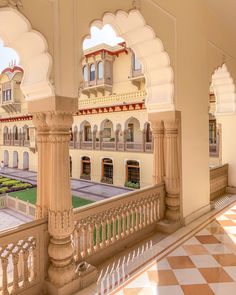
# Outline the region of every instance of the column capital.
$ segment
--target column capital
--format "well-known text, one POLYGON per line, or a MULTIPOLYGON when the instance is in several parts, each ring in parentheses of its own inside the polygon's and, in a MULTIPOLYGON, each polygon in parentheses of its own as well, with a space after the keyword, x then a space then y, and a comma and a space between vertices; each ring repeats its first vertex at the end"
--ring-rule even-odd
POLYGON ((70 129, 73 122, 73 114, 69 112, 57 111, 51 111, 46 113, 46 122, 51 132, 62 131, 68 132, 69 128, 70 129))

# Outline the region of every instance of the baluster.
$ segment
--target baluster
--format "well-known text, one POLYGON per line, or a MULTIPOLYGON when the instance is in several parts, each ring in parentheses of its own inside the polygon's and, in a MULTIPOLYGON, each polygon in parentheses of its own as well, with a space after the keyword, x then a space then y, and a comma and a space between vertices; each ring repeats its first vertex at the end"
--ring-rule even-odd
POLYGON ((94 250, 94 224, 92 223, 90 223, 89 228, 89 242, 90 254, 93 254, 94 250))
POLYGON ((77 251, 78 261, 81 261, 82 257, 81 252, 81 224, 79 224, 76 229, 76 237, 77 251))
POLYGON ((130 231, 130 220, 131 214, 129 209, 127 208, 126 216, 127 224, 126 235, 129 235, 130 231))
POLYGON ((151 225, 154 221, 154 206, 153 199, 151 199, 150 206, 150 219, 151 225))
POLYGON ((159 222, 160 218, 160 198, 158 198, 157 201, 157 219, 159 222))
POLYGON ((145 199, 142 206, 143 210, 143 227, 145 228, 147 225, 147 208, 146 201, 145 199))
POLYGON ((133 233, 135 229, 134 230, 135 224, 135 212, 133 207, 131 207, 131 225, 130 232, 133 233))
POLYGON ((18 252, 19 250, 17 251, 16 252, 12 254, 13 264, 13 287, 12 291, 13 295, 15 293, 16 295, 19 289, 19 275, 18 270, 19 256, 18 252))
POLYGON ((120 213, 119 212, 118 219, 118 232, 117 239, 119 240, 121 237, 121 226, 122 218, 120 213))
POLYGON ((147 202, 146 206, 147 212, 147 225, 151 224, 150 223, 151 216, 150 203, 148 199, 147 202))
POLYGON ((122 209, 122 213, 121 216, 122 216, 121 223, 122 221, 121 225, 122 223, 122 228, 121 237, 124 238, 126 234, 126 215, 124 211, 126 210, 124 209, 122 209))
POLYGON ((87 227, 85 224, 82 229, 83 235, 83 252, 82 250, 83 254, 83 258, 87 256, 87 250, 88 252, 87 245, 87 227))
POLYGON ((2 271, 2 295, 9 295, 8 288, 8 284, 7 271, 9 260, 8 262, 8 257, 1 257, 2 271))
POLYGON ((112 242, 115 242, 116 238, 116 222, 117 220, 116 215, 113 215, 112 218, 113 227, 112 242))
POLYGON ((139 209, 137 206, 135 209, 135 216, 136 214, 135 223, 135 231, 138 231, 139 227, 139 209))
POLYGON ((95 227, 96 229, 96 247, 95 248, 97 252, 99 248, 100 250, 100 223, 96 223, 95 227))
POLYGON ((102 223, 102 237, 101 248, 105 248, 106 244, 106 223, 103 219, 101 225, 102 223))
POLYGON ((28 265, 29 251, 28 251, 29 249, 27 244, 24 248, 23 246, 23 263, 24 269, 23 282, 23 286, 30 284, 29 283, 29 270, 28 265))
POLYGON ((36 266, 37 261, 36 256, 37 258, 36 248, 36 244, 34 240, 32 248, 32 255, 33 259, 32 264, 32 280, 35 280, 37 275, 37 264, 36 266))
POLYGON ((143 215, 142 210, 143 212, 142 208, 143 210, 142 205, 139 205, 139 229, 142 229, 143 227, 143 216, 142 213, 143 215))
POLYGON ((109 216, 107 219, 107 246, 110 245, 111 241, 111 220, 109 216))
POLYGON ((157 219, 157 203, 155 197, 153 202, 154 204, 154 220, 156 223, 157 219))

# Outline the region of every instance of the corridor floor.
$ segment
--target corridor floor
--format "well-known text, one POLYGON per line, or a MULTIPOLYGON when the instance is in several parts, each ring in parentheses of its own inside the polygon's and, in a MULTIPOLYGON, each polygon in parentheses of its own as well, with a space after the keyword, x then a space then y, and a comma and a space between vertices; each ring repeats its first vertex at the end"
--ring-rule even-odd
POLYGON ((149 266, 127 282, 113 294, 122 295, 149 295, 153 294, 162 295, 236 295, 236 203, 224 212, 216 217, 189 239, 184 242, 173 251, 169 252, 163 259, 153 261, 149 266))
POLYGON ((112 257, 98 268, 99 276, 97 282, 87 288, 76 293, 76 295, 105 295, 109 294, 114 295, 225 295, 236 295, 236 195, 231 196, 226 196, 223 201, 216 202, 216 208, 188 225, 169 235, 163 234, 157 232, 136 245, 121 252, 112 257))

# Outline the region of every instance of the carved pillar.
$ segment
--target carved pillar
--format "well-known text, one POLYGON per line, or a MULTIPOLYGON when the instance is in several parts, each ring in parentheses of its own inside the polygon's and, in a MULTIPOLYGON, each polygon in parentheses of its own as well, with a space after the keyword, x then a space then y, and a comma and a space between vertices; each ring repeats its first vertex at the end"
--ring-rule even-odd
POLYGON ((46 117, 44 113, 34 113, 33 116, 33 123, 37 131, 37 135, 36 139, 38 152, 38 162, 37 185, 37 191, 36 214, 36 219, 44 218, 48 216, 48 211, 49 203, 48 205, 50 191, 49 193, 50 184, 48 178, 49 166, 51 162, 49 151, 50 147, 48 140, 49 132, 48 127, 46 123, 46 117))
POLYGON ((123 150, 125 151, 126 150, 127 136, 128 131, 126 130, 124 130, 123 133, 123 150))
POLYGON ((155 122, 151 122, 152 127, 153 145, 153 183, 154 185, 164 181, 164 133, 164 129, 163 122, 161 121, 153 121, 155 122))
POLYGON ((102 150, 102 146, 103 136, 103 132, 101 129, 99 132, 99 149, 102 150))
POLYGON ((81 148, 82 144, 82 139, 83 131, 79 131, 78 134, 78 138, 79 136, 78 141, 78 148, 81 149, 82 147, 81 148))
POLYGON ((50 194, 48 218, 48 229, 51 236, 48 250, 51 261, 48 273, 50 282, 57 286, 61 287, 70 282, 75 278, 75 272, 76 268, 74 258, 74 249, 71 238, 74 227, 72 203, 70 183, 69 151, 70 134, 69 132, 73 121, 72 113, 55 111, 46 113, 46 122, 49 128, 49 142, 50 148, 49 152, 51 160, 49 171, 50 194))
POLYGON ((171 220, 176 221, 180 219, 180 185, 179 162, 178 141, 179 121, 177 120, 164 120, 165 136, 165 184, 167 193, 166 200, 166 204, 167 208, 166 213, 166 217, 171 220))
POLYGON ((119 138, 119 134, 120 130, 118 128, 115 132, 115 150, 117 151, 118 150, 119 138))
POLYGON ((146 150, 146 135, 147 129, 145 128, 142 132, 142 151, 145 152, 146 150))
POLYGON ((94 129, 92 136, 92 147, 95 151, 96 147, 96 135, 97 131, 95 130, 94 129))

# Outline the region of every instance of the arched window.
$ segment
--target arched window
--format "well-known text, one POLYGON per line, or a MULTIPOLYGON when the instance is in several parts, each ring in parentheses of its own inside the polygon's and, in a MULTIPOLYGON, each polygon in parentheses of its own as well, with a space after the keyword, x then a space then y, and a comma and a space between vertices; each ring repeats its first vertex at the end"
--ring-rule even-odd
POLYGON ((98 79, 103 79, 104 76, 103 63, 101 60, 98 64, 98 79))
POLYGON ((87 65, 83 67, 83 77, 85 82, 89 81, 88 80, 88 66, 87 65))
POLYGON ((136 161, 129 160, 126 164, 126 184, 124 184, 128 187, 135 188, 140 188, 140 170, 139 163, 136 161))
POLYGON ((146 142, 152 142, 152 132, 150 127, 150 123, 147 123, 146 128, 146 142))
POLYGON ((73 141, 73 132, 71 127, 70 130, 70 141, 73 141))
POLYGON ((13 129, 13 138, 14 140, 18 140, 18 130, 17 126, 14 126, 13 129))
POLYGON ((112 160, 108 158, 104 158, 102 161, 102 177, 101 182, 111 184, 113 183, 113 162, 112 160))
POLYGON ((23 139, 25 140, 29 140, 29 128, 26 124, 23 128, 23 139))
POLYGON ((90 81, 94 81, 95 79, 95 66, 93 63, 90 67, 90 81))
POLYGON ((86 124, 84 127, 84 139, 85 143, 87 141, 92 141, 92 135, 91 126, 90 124, 86 124))
POLYGON ((82 156, 81 165, 81 177, 79 178, 89 180, 91 179, 91 167, 90 158, 85 156, 83 158, 82 156))
POLYGON ((6 125, 4 128, 4 137, 3 135, 4 140, 8 140, 9 139, 8 128, 6 125))

